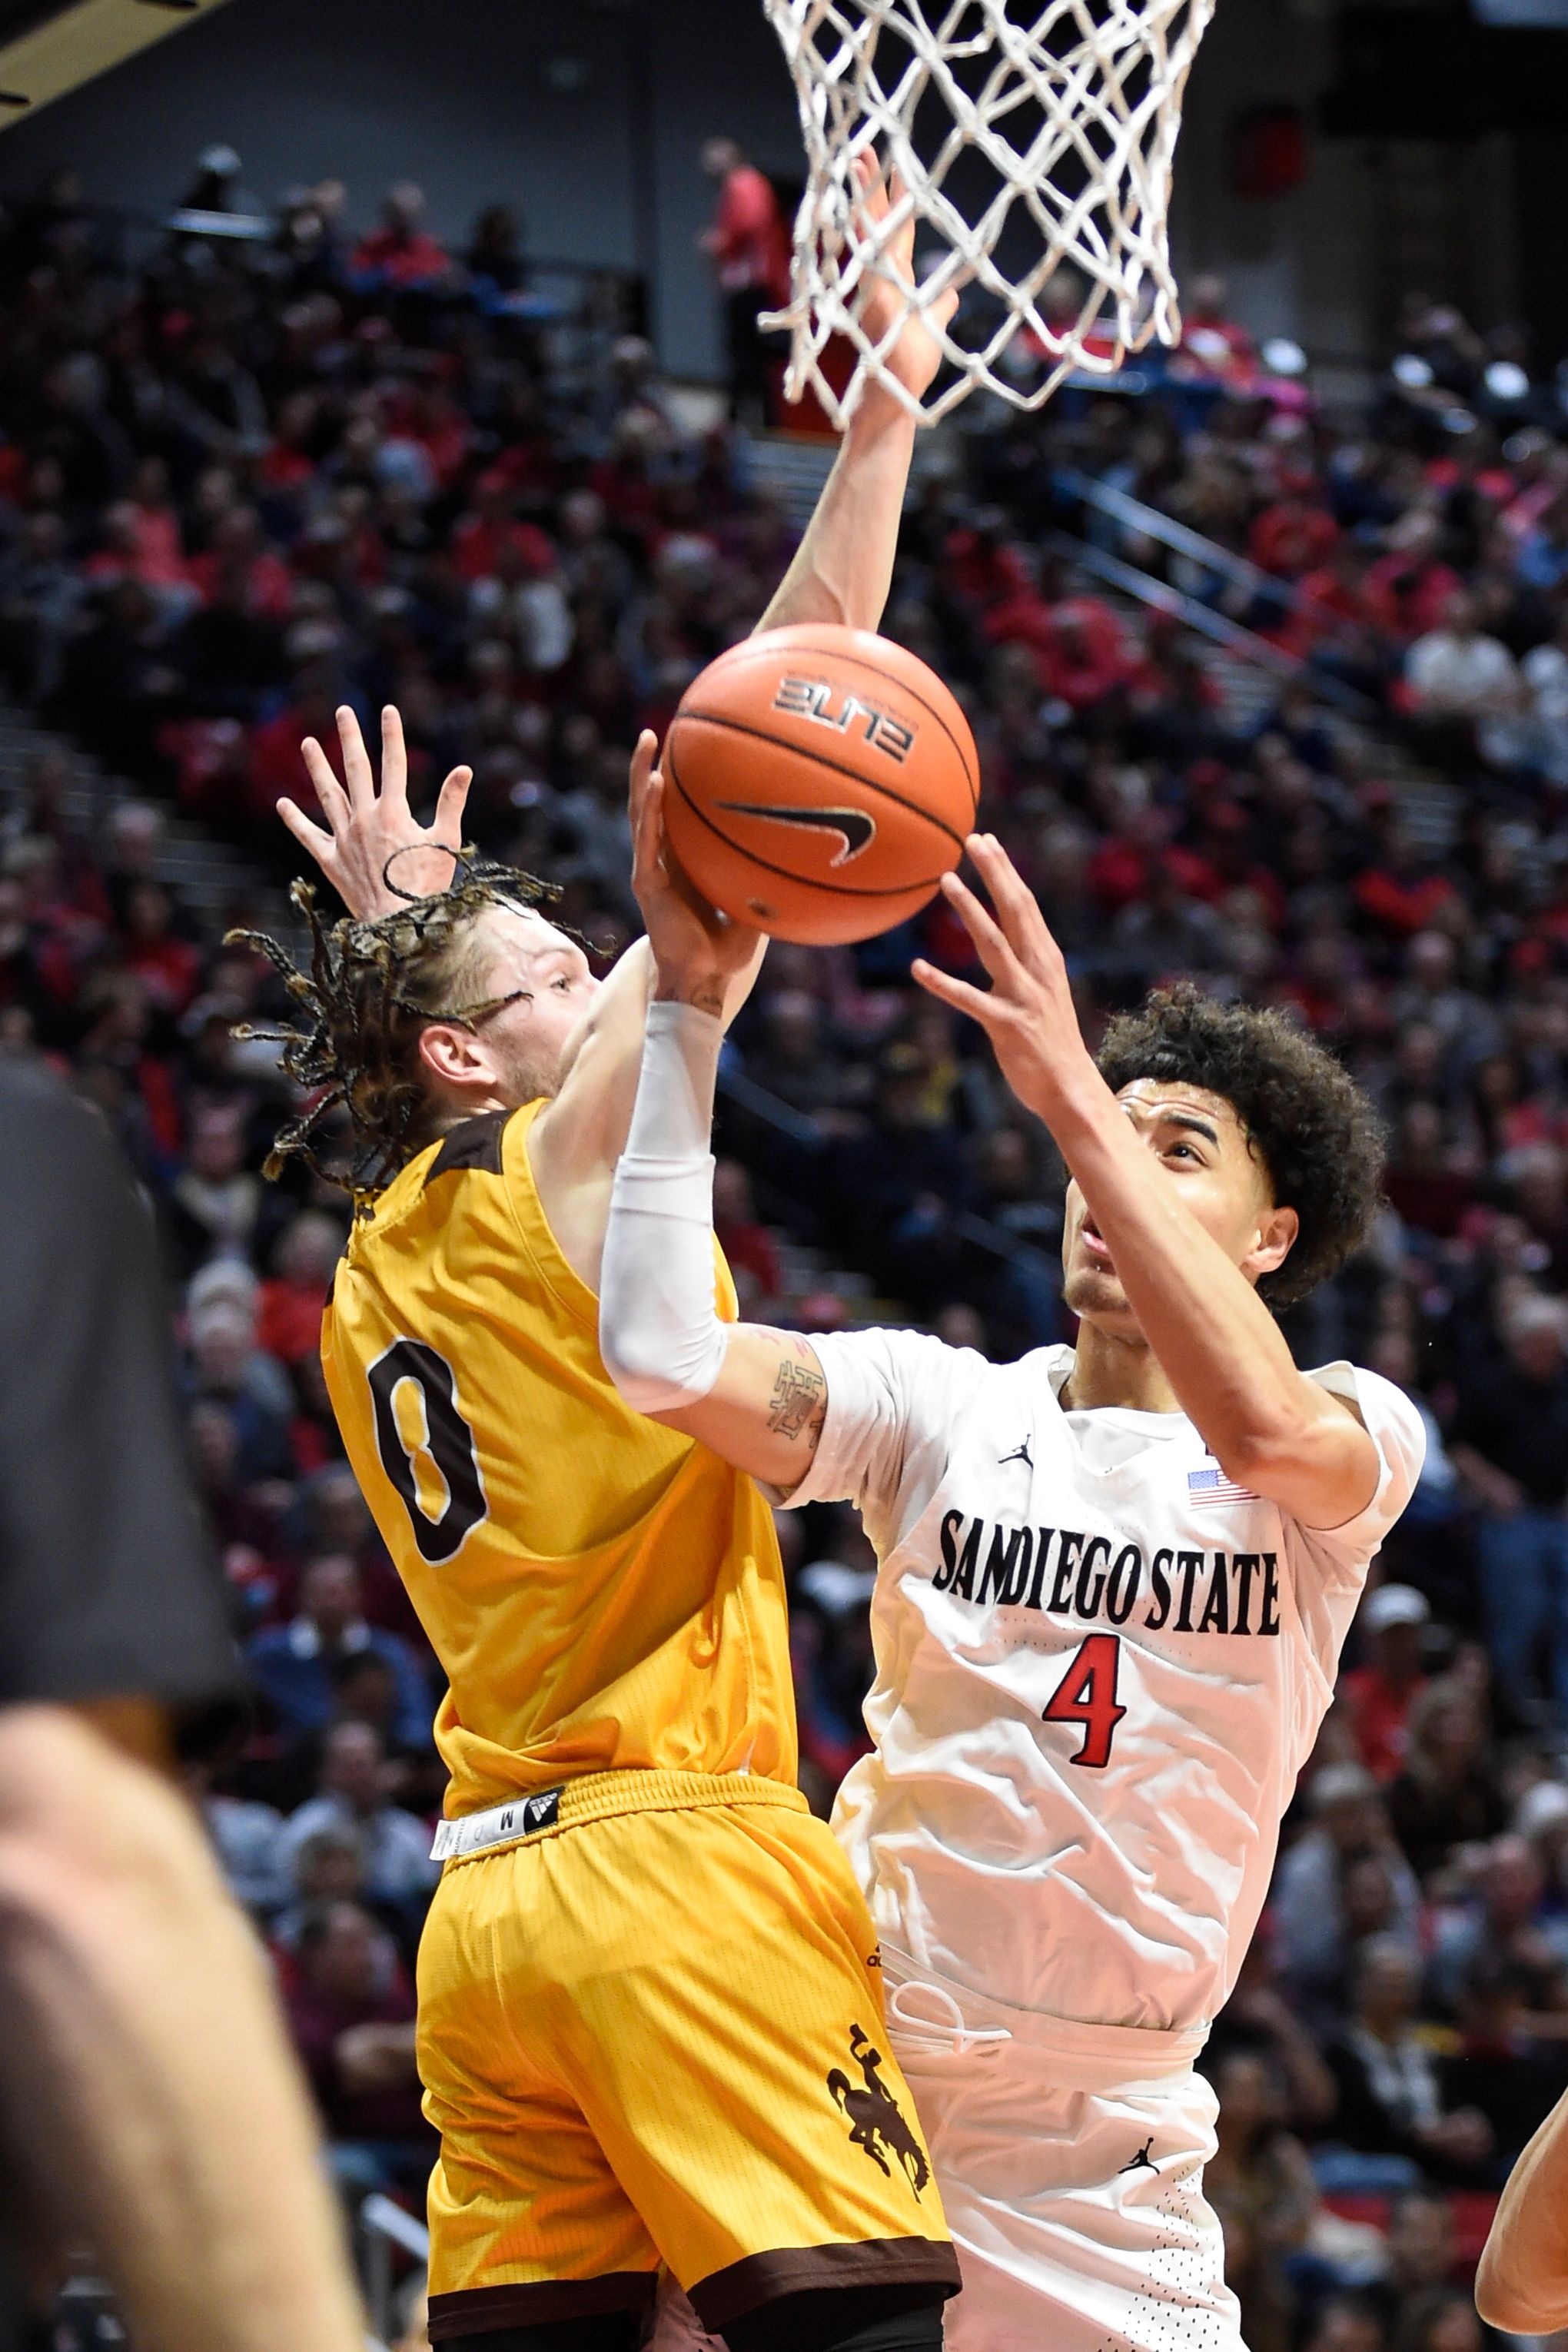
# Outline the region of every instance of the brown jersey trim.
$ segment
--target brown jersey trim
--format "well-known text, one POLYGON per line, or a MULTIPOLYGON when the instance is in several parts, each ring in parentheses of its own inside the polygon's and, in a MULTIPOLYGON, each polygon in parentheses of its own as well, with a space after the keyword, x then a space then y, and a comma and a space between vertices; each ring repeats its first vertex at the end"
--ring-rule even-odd
POLYGON ((596 2278, 509 2284, 437 2294, 429 2298, 427 2331, 433 2345, 447 2338, 650 2308, 654 2298, 658 2273, 628 2271, 604 2274, 596 2278))
POLYGON ((466 1119, 449 1130, 426 1174, 426 1185, 439 1177, 456 1171, 476 1171, 500 1175, 502 1171, 502 1139, 504 1128, 514 1113, 509 1110, 494 1110, 466 1119))
POLYGON ((748 2256, 708 2276, 687 2292, 705 2328, 711 2333, 763 2305, 803 2292, 877 2285, 930 2285, 940 2290, 943 2300, 958 2292, 962 2284, 956 2254, 951 2242, 908 2237, 777 2250, 748 2256))

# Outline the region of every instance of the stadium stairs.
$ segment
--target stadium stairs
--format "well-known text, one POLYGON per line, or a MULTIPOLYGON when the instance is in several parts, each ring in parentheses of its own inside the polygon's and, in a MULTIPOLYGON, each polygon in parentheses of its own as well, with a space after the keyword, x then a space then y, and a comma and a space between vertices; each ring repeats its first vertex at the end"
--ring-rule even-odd
POLYGON ((64 812, 88 840, 100 841, 111 810, 119 803, 134 802, 156 806, 165 819, 164 836, 153 872, 197 916, 216 929, 232 908, 239 905, 271 920, 283 916, 283 898, 235 850, 212 839, 191 823, 170 816, 165 804, 109 771, 67 734, 43 725, 7 697, 0 696, 0 813, 9 815, 24 803, 28 773, 35 761, 47 754, 62 761, 71 780, 64 796, 64 812))

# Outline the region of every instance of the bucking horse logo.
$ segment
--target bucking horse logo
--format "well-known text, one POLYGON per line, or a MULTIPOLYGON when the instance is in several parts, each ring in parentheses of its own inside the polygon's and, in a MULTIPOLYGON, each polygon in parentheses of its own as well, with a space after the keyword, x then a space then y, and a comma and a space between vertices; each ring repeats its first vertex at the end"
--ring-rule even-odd
POLYGON ((872 2044, 858 2023, 850 2028, 850 2055, 862 2073, 863 2086, 854 2084, 843 2071, 834 2067, 826 2076, 826 2086, 850 2123, 850 2137, 889 2178, 892 2177, 888 2154, 896 2157, 918 2197, 931 2177, 927 2158, 898 2103, 880 2077, 883 2054, 872 2044))

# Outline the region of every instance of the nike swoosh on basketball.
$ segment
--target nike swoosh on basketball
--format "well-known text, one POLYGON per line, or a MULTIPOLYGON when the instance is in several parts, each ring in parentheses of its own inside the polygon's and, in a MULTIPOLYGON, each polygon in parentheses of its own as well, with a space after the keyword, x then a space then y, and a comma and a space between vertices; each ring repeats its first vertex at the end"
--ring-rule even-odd
POLYGON ((847 808, 816 808, 801 806, 748 803, 727 801, 717 803, 724 811, 837 834, 842 838, 843 847, 829 862, 835 868, 851 862, 865 852, 876 836, 876 819, 863 811, 847 808))

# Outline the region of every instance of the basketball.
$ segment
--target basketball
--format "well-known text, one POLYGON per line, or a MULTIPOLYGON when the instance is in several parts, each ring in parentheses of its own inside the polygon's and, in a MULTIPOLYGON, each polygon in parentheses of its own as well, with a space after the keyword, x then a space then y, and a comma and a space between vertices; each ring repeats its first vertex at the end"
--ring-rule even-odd
POLYGON ((822 945, 860 940, 887 930, 926 906, 973 827, 979 792, 977 755, 970 728, 953 695, 924 663, 900 646, 868 631, 836 625, 798 625, 753 635, 704 668, 682 698, 662 752, 666 827, 674 854, 698 890, 731 919, 791 941, 822 945))

